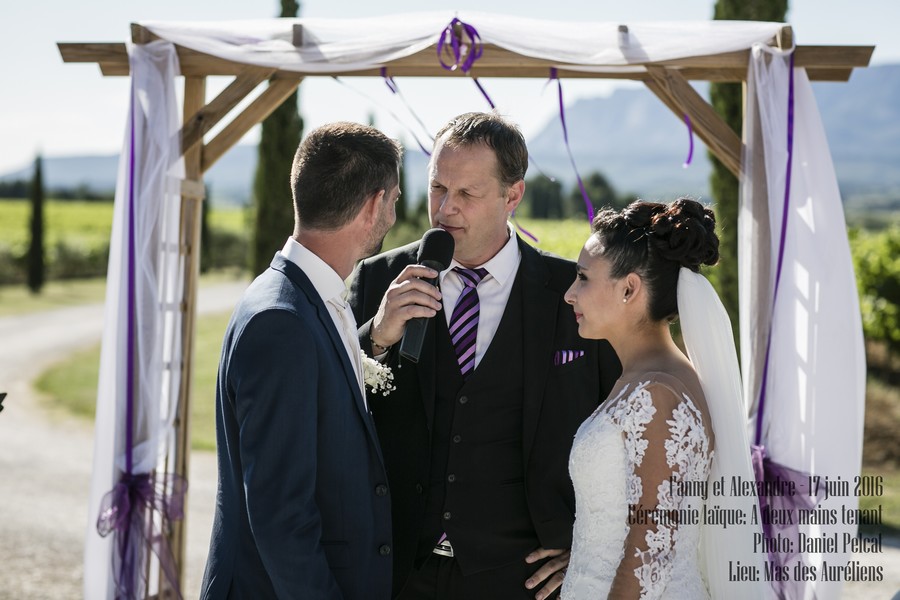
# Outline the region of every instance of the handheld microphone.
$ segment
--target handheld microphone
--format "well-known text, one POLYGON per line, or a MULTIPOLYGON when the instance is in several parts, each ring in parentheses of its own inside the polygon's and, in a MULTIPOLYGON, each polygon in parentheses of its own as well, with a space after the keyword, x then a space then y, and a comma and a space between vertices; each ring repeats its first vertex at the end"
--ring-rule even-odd
MULTIPOLYGON (((427 231, 422 238, 417 257, 418 264, 440 272, 448 267, 452 259, 455 247, 455 242, 451 234, 441 228, 434 228, 427 231)), ((415 363, 419 362, 427 323, 427 319, 423 317, 417 317, 407 321, 400 347, 400 355, 415 363)), ((424 279, 433 285, 437 286, 437 278, 424 279)))

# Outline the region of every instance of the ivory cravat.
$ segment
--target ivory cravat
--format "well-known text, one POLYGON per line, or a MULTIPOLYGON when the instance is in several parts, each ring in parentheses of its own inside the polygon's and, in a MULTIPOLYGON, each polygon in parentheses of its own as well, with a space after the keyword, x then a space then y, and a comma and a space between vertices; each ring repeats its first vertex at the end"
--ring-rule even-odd
POLYGON ((335 308, 340 320, 342 327, 342 336, 345 348, 349 355, 362 395, 364 402, 366 402, 364 383, 363 379, 364 375, 361 354, 354 317, 348 304, 343 296, 334 297, 328 301, 335 308))

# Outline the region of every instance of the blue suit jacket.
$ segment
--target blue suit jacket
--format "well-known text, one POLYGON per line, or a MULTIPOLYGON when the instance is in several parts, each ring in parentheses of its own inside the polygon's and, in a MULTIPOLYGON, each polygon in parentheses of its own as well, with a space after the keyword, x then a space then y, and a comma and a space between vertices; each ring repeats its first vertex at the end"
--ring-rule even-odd
POLYGON ((303 271, 278 253, 267 270, 253 282, 237 306, 226 332, 219 368, 216 403, 219 482, 215 517, 201 598, 389 599, 392 565, 390 496, 378 441, 344 345, 324 303, 303 271))

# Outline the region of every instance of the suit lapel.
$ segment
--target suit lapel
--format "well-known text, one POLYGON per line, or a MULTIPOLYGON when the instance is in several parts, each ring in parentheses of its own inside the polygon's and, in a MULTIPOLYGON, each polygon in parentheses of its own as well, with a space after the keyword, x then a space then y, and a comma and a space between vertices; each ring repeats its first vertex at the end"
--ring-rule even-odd
POLYGON ((522 276, 522 290, 525 300, 523 309, 524 393, 523 420, 523 445, 524 457, 527 464, 536 431, 544 397, 545 386, 551 362, 553 350, 552 346, 556 330, 556 312, 560 295, 546 287, 551 274, 539 253, 519 238, 519 245, 522 255, 520 268, 522 276))
POLYGON ((354 369, 348 356, 342 339, 334 324, 332 317, 320 295, 304 272, 293 263, 288 261, 278 253, 272 263, 272 267, 282 272, 296 285, 303 291, 314 308, 320 323, 328 334, 336 353, 339 358, 344 375, 351 390, 355 405, 373 441, 378 454, 381 460, 381 452, 372 420, 365 406, 354 369))
POLYGON ((425 358, 417 364, 417 368, 427 425, 430 433, 433 428, 433 424, 435 408, 436 380, 436 372, 435 323, 436 319, 445 319, 443 308, 432 318, 428 320, 424 338, 421 356, 425 358))

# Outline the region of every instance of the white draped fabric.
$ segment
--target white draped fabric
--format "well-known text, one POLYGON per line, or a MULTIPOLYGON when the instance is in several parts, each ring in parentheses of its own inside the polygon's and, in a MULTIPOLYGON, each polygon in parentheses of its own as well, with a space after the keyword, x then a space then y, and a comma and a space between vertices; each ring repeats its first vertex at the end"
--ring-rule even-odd
POLYGON ((165 458, 173 455, 175 418, 180 384, 181 342, 181 320, 179 306, 182 299, 183 263, 179 256, 180 192, 183 169, 178 136, 180 122, 174 84, 179 71, 173 44, 160 41, 129 48, 132 78, 131 105, 120 162, 107 279, 106 311, 96 409, 94 457, 85 552, 84 598, 114 598, 113 535, 101 538, 96 529, 102 497, 114 487, 128 468, 128 376, 129 338, 133 340, 133 406, 131 454, 131 473, 140 474, 166 470, 165 458), (133 249, 133 270, 128 256, 133 249), (133 281, 133 294, 129 294, 129 281, 133 281), (129 328, 129 314, 134 316, 129 328))
MULTIPOLYGON (((793 469, 823 478, 852 482, 860 472, 866 373, 860 311, 841 200, 828 145, 805 69, 794 69, 793 149, 792 168, 788 174, 789 53, 759 46, 753 48, 748 83, 740 221, 741 344, 746 398, 753 400, 752 417, 758 408, 767 337, 772 330, 760 441, 772 460, 793 469), (784 238, 782 273, 775 296, 775 280, 783 228, 784 238), (784 214, 785 185, 790 178, 788 208, 784 214)), ((801 526, 800 531, 809 534, 856 533, 856 526, 843 521, 840 507, 857 508, 857 499, 851 495, 833 495, 819 504, 824 509, 837 509, 837 525, 801 526)), ((807 586, 806 597, 824 600, 840 598, 841 582, 817 582, 807 586)), ((850 559, 849 553, 840 553, 808 554, 803 559, 822 573, 822 561, 841 567, 850 559)), ((756 419, 751 419, 750 440, 756 436, 756 419)))
POLYGON ((454 17, 476 28, 483 41, 526 56, 579 65, 585 70, 601 65, 624 66, 640 61, 656 61, 749 49, 754 43, 764 43, 776 36, 782 23, 729 21, 622 23, 628 26, 628 35, 619 34, 619 23, 554 21, 468 11, 442 11, 355 19, 286 19, 192 23, 147 21, 140 24, 160 37, 194 50, 246 64, 312 73, 371 69, 389 61, 409 56, 434 44, 454 17), (303 46, 293 46, 294 25, 302 25, 303 46))

